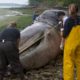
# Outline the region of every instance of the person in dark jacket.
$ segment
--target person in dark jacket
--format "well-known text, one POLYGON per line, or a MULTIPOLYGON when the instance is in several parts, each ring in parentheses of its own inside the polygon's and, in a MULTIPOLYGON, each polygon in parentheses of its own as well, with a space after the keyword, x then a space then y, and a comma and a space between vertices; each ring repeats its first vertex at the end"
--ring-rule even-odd
POLYGON ((25 78, 23 72, 23 68, 20 62, 19 57, 19 51, 18 46, 19 48, 20 35, 20 31, 17 29, 16 28, 17 24, 16 26, 16 22, 11 22, 13 23, 9 23, 11 24, 5 29, 1 32, 0 39, 0 80, 4 80, 4 76, 7 68, 8 63, 10 65, 12 69, 11 69, 13 73, 14 74, 19 76, 20 80, 25 80, 25 78))

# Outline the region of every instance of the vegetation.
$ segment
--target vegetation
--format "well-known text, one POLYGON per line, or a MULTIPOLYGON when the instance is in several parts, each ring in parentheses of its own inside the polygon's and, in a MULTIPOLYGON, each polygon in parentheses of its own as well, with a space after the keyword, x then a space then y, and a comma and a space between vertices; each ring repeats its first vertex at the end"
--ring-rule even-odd
POLYGON ((23 13, 24 14, 28 14, 32 15, 33 11, 33 9, 31 8, 12 8, 9 10, 15 10, 23 13))
POLYGON ((17 23, 17 28, 21 30, 28 26, 32 23, 32 17, 30 16, 17 16, 19 17, 15 16, 17 17, 11 17, 4 20, 0 21, 0 31, 4 29, 11 21, 16 21, 17 23))
POLYGON ((30 25, 32 22, 32 17, 30 16, 20 16, 17 21, 17 24, 19 25, 17 25, 20 30, 21 30, 26 27, 30 25))
POLYGON ((76 3, 79 7, 80 9, 80 3, 79 5, 80 1, 80 0, 64 0, 64 6, 67 6, 71 3, 76 3))
MULTIPOLYGON (((23 15, 25 16, 20 15, 9 17, 4 19, 0 19, 0 30, 4 29, 6 25, 10 23, 10 21, 16 21, 18 25, 18 28, 21 30, 27 26, 31 24, 32 24, 32 14, 35 9, 36 12, 37 9, 36 8, 32 9, 34 8, 22 8, 20 9, 10 9, 6 10, 8 9, 2 10, 4 9, 1 10, 0 8, 0 15, 4 14, 2 15, 7 14, 5 13, 9 10, 13 10, 21 12, 24 14, 29 14, 27 15, 23 15)), ((36 6, 38 9, 39 12, 43 12, 45 9, 42 7, 48 7, 46 8, 50 7, 51 8, 55 6, 63 6, 61 7, 65 6, 65 7, 69 5, 70 3, 74 3, 78 4, 79 8, 80 7, 79 2, 80 4, 80 0, 28 0, 30 1, 30 5, 32 6, 36 6), (42 6, 41 10, 40 8, 39 10, 38 6, 42 6)))
POLYGON ((11 17, 7 18, 0 20, 0 31, 6 27, 10 22, 11 21, 18 21, 16 20, 20 17, 11 17))
POLYGON ((30 5, 34 6, 34 5, 38 6, 36 5, 44 5, 45 6, 46 4, 46 7, 53 7, 57 5, 60 6, 67 6, 71 3, 75 3, 78 4, 79 8, 80 7, 79 2, 80 4, 80 0, 28 0, 30 1, 30 5))
MULTIPOLYGON (((4 29, 11 21, 16 21, 17 23, 17 27, 21 30, 26 27, 30 25, 31 23, 32 25, 32 15, 33 11, 30 9, 13 9, 15 12, 15 10, 23 13, 25 15, 18 15, 10 17, 4 18, 5 19, 0 19, 0 31, 4 29)), ((8 10, 9 12, 9 9, 4 12, 4 10, 1 10, 1 13, 6 14, 7 12, 8 10)), ((11 8, 11 10, 12 10, 12 9, 11 8)))

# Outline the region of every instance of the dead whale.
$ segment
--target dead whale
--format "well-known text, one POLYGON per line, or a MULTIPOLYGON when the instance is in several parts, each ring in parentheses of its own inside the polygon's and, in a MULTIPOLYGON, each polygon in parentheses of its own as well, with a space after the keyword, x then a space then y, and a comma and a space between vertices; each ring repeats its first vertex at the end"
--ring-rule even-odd
POLYGON ((58 25, 57 14, 58 12, 62 10, 57 10, 57 11, 52 9, 51 10, 47 10, 42 13, 39 17, 37 17, 33 24, 27 27, 23 30, 21 32, 21 40, 19 48, 20 52, 20 59, 23 66, 27 69, 32 69, 41 67, 48 63, 49 61, 53 59, 59 54, 60 50, 59 45, 60 47, 60 35, 57 29, 56 28, 57 23, 58 25))

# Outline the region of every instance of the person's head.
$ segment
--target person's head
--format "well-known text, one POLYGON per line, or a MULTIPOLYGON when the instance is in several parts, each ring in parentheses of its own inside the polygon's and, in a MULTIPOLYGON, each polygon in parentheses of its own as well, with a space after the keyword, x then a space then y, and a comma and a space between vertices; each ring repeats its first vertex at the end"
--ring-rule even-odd
POLYGON ((17 25, 15 21, 14 21, 10 22, 10 23, 8 27, 16 27, 17 25))
POLYGON ((61 21, 62 21, 64 16, 65 16, 65 12, 59 11, 58 14, 58 20, 61 21))
POLYGON ((74 4, 70 4, 68 9, 69 15, 77 15, 78 11, 78 6, 77 5, 73 3, 74 4))

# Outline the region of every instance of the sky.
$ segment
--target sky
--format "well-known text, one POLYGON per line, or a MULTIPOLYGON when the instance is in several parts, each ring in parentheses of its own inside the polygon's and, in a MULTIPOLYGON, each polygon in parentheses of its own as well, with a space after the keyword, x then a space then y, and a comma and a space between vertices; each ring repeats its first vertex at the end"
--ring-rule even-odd
POLYGON ((29 0, 0 0, 0 3, 12 3, 23 4, 28 4, 29 0))

